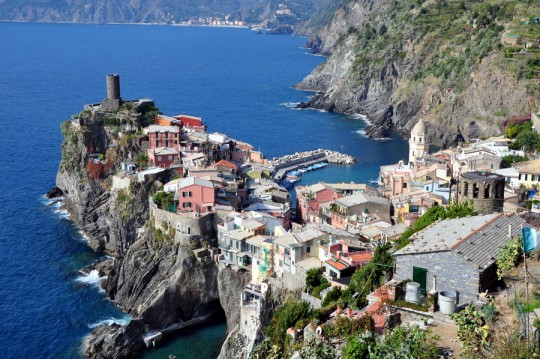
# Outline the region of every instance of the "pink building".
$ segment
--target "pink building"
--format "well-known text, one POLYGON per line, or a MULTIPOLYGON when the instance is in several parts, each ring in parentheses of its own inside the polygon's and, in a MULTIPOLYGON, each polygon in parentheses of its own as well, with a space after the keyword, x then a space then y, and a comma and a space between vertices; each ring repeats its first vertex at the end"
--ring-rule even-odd
POLYGON ((147 150, 149 161, 157 167, 168 167, 175 163, 180 164, 180 158, 179 151, 174 148, 167 148, 164 147, 160 148, 155 148, 147 150))
POLYGON ((297 219, 303 224, 311 222, 310 216, 319 216, 320 205, 343 197, 343 196, 334 189, 322 183, 318 183, 310 186, 302 187, 297 187, 297 219))
POLYGON ((173 126, 166 126, 152 125, 144 129, 144 133, 148 135, 149 141, 149 148, 152 149, 156 148, 165 147, 179 149, 180 145, 180 131, 179 127, 173 126))
POLYGON ((188 177, 180 180, 177 193, 178 205, 177 207, 179 212, 195 212, 204 214, 210 212, 214 212, 215 198, 215 189, 213 183, 210 181, 192 177, 188 177))

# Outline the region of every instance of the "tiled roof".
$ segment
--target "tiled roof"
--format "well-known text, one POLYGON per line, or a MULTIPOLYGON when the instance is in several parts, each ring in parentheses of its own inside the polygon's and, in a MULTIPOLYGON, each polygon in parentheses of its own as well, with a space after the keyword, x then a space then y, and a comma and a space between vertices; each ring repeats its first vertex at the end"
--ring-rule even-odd
POLYGON ((370 261, 373 256, 373 253, 371 252, 365 252, 363 253, 351 254, 347 256, 353 261, 358 262, 370 261))
POLYGON ((401 249, 395 252, 395 255, 401 255, 451 250, 452 247, 478 229, 501 214, 496 214, 483 215, 461 218, 449 219, 436 222, 415 234, 410 239, 414 241, 401 249))
POLYGON ((148 127, 144 129, 148 131, 149 132, 166 132, 177 133, 179 132, 179 128, 176 126, 165 126, 155 125, 151 125, 148 127))
POLYGON ((534 160, 523 162, 513 164, 513 166, 519 173, 534 174, 540 174, 540 159, 535 159, 537 160, 534 160))
POLYGON ((328 260, 324 262, 331 266, 340 271, 347 269, 349 266, 340 261, 335 261, 331 259, 328 260))
POLYGON ((218 166, 227 167, 232 169, 237 170, 237 165, 229 161, 223 159, 221 160, 214 165, 218 166))
POLYGON ((461 255, 467 260, 477 265, 479 269, 485 269, 495 262, 500 250, 510 239, 509 234, 511 225, 511 234, 512 238, 518 236, 521 232, 521 226, 526 223, 523 219, 516 215, 509 215, 501 214, 485 225, 452 247, 452 250, 461 255))
POLYGON ((241 226, 249 230, 252 230, 264 227, 264 224, 254 219, 248 219, 242 222, 241 226))
POLYGON ((178 188, 181 189, 195 184, 201 186, 210 188, 214 188, 213 182, 195 177, 188 177, 180 180, 178 188))

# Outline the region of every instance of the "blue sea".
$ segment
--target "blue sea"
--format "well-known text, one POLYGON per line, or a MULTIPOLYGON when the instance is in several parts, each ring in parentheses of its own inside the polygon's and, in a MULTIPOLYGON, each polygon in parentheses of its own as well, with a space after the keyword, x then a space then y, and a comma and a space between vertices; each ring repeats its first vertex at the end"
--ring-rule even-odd
MULTIPOLYGON (((0 23, 1 50, 0 55, 0 112, 1 118, 0 191, 0 271, 2 278, 0 289, 0 358, 80 358, 80 343, 95 325, 112 321, 123 322, 129 319, 108 300, 98 286, 99 279, 93 274, 86 276, 79 271, 102 256, 91 251, 80 232, 57 206, 49 205, 42 195, 54 184, 60 156, 60 123, 82 109, 83 104, 101 101, 105 96, 105 74, 120 73, 123 99, 153 98, 163 113, 171 115, 184 113, 203 117, 210 130, 227 133, 232 137, 249 142, 269 157, 318 148, 339 150, 357 157, 359 161, 354 167, 330 166, 326 169, 306 174, 301 182, 334 181, 365 181, 377 177, 378 166, 405 158, 407 154, 406 142, 396 137, 381 142, 362 137, 365 122, 358 116, 348 116, 311 110, 295 110, 290 105, 307 99, 309 94, 291 88, 325 59, 311 55, 303 47, 306 39, 289 36, 258 35, 247 29, 122 25, 89 25, 0 23)), ((145 357, 162 358, 172 354, 180 358, 214 358, 225 335, 225 324, 222 320, 180 335, 145 357)))

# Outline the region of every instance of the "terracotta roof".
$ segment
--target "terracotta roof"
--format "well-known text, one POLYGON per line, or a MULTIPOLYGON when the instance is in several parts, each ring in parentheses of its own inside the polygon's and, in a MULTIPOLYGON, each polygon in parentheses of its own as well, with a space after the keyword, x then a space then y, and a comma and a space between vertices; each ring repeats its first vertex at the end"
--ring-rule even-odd
POLYGON ((331 259, 328 260, 324 262, 330 265, 336 269, 340 271, 344 270, 348 268, 348 265, 345 264, 339 261, 335 261, 331 259))
POLYGON ((351 254, 347 256, 353 261, 369 261, 373 257, 373 253, 371 252, 363 252, 365 253, 351 254))
POLYGON ((536 159, 538 160, 534 160, 523 162, 513 164, 513 166, 519 173, 534 174, 540 174, 540 159, 536 159))
POLYGON ((229 161, 223 159, 221 160, 215 164, 215 166, 219 166, 226 167, 236 170, 237 170, 237 165, 229 161))

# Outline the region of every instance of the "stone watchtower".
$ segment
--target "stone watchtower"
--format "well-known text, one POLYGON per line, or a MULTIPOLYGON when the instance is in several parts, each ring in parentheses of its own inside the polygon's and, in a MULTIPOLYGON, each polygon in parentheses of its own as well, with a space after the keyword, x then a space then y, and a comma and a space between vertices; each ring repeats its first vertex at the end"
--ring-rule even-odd
POLYGON ((505 177, 497 174, 486 172, 475 171, 464 173, 460 176, 458 184, 458 201, 460 202, 472 200, 474 204, 474 210, 479 213, 484 214, 490 214, 496 212, 501 212, 503 209, 505 181, 505 177))
POLYGON ((122 101, 120 94, 120 78, 118 74, 111 74, 106 76, 107 96, 103 101, 101 106, 104 111, 113 112, 118 111, 122 101))
POLYGON ((426 138, 426 128, 424 122, 420 119, 412 129, 409 141, 409 163, 416 162, 416 159, 422 157, 428 153, 429 144, 426 138))

